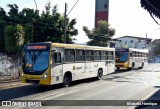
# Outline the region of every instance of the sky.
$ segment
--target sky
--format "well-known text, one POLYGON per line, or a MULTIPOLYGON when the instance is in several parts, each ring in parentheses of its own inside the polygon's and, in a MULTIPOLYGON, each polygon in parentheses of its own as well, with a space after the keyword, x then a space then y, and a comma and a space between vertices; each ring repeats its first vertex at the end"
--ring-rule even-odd
MULTIPOLYGON (((160 26, 156 24, 147 11, 142 8, 140 2, 140 0, 110 0, 109 3, 109 23, 112 28, 115 28, 116 32, 115 36, 113 36, 114 38, 124 36, 126 35, 131 36, 142 37, 146 37, 146 33, 148 38, 156 39, 160 39, 160 26)), ((94 28, 95 16, 95 0, 80 0, 68 16, 70 19, 74 19, 74 17, 77 21, 75 28, 78 29, 79 33, 75 38, 77 39, 76 43, 84 43, 88 41, 88 37, 85 34, 83 30, 83 26, 87 26, 90 30, 94 28)), ((27 8, 31 8, 36 9, 35 5, 34 0, 0 0, 0 6, 6 10, 7 12, 9 9, 6 4, 17 4, 20 10, 25 7, 27 8)), ((64 13, 65 5, 66 2, 68 4, 67 13, 70 11, 73 6, 77 1, 78 0, 50 0, 52 6, 57 5, 58 7, 58 12, 62 14, 64 13)), ((46 4, 47 0, 36 0, 38 6, 37 7, 40 11, 44 10, 44 5, 46 4)), ((159 19, 156 20, 160 23, 159 19)))

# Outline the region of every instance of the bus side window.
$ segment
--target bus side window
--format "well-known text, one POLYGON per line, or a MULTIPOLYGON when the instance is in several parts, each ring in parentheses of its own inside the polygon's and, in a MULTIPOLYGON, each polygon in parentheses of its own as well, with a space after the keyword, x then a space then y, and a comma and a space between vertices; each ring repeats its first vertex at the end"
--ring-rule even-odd
POLYGON ((132 52, 130 52, 130 57, 132 57, 132 52))
POLYGON ((99 60, 97 61, 101 60, 101 52, 97 50, 95 50, 94 53, 94 61, 96 61, 99 60))
POLYGON ((56 63, 61 63, 61 53, 57 52, 58 53, 54 53, 53 56, 53 62, 56 63))
POLYGON ((106 60, 108 60, 108 52, 107 50, 105 56, 106 54, 105 59, 106 60))
POLYGON ((75 50, 73 49, 65 49, 65 62, 75 62, 75 50))
POLYGON ((93 57, 94 59, 93 54, 93 50, 86 50, 85 53, 85 60, 88 61, 93 61, 93 57))
POLYGON ((78 49, 76 49, 76 61, 84 61, 85 59, 85 57, 84 50, 78 49))
POLYGON ((101 60, 107 60, 107 56, 106 51, 101 51, 101 60))
POLYGON ((108 60, 114 60, 114 58, 113 51, 108 51, 108 60))

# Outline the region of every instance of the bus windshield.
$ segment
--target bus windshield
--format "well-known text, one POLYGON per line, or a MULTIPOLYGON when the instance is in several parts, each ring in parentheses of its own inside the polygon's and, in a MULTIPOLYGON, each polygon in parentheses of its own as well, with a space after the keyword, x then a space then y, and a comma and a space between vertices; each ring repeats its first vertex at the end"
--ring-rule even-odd
POLYGON ((44 71, 48 68, 49 64, 49 50, 25 50, 24 53, 22 61, 22 66, 24 73, 29 74, 34 74, 36 75, 44 73, 44 71))
POLYGON ((128 59, 128 51, 117 51, 115 52, 116 58, 116 62, 126 62, 128 59))

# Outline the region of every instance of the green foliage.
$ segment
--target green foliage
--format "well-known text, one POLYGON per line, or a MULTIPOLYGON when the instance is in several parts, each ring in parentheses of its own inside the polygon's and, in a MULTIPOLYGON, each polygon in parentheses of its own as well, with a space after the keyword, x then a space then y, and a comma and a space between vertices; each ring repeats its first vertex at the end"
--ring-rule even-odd
POLYGON ((25 27, 25 33, 24 44, 32 43, 33 41, 33 35, 34 29, 32 24, 26 24, 25 27))
MULTIPOLYGON (((39 11, 40 10, 36 10, 28 8, 23 8, 22 11, 19 11, 19 7, 15 4, 8 4, 9 10, 8 14, 7 15, 4 9, 0 7, 0 51, 4 51, 4 47, 8 53, 14 53, 19 49, 20 49, 24 42, 24 44, 38 42, 42 42, 47 41, 63 43, 64 41, 64 16, 57 12, 57 10, 58 10, 56 5, 52 7, 50 2, 49 2, 45 4, 45 9, 40 16, 39 11), (18 47, 16 46, 17 42, 15 41, 18 41, 18 47), (4 33, 5 31, 5 35, 4 37, 4 33), (21 24, 19 25, 16 24, 21 24)), ((67 29, 66 35, 67 37, 67 43, 74 43, 74 38, 71 37, 74 36, 78 34, 78 30, 73 27, 77 24, 76 19, 69 20, 69 18, 67 18, 67 23, 66 21, 67 29)))
POLYGON ((24 38, 24 30, 23 26, 22 26, 18 24, 19 25, 14 26, 16 25, 10 25, 6 26, 5 30, 4 28, 4 33, 5 39, 4 37, 5 43, 5 48, 8 53, 17 53, 17 51, 20 51, 21 47, 22 49, 24 38))
POLYGON ((6 24, 5 25, 5 21, 0 20, 0 49, 1 51, 5 51, 4 37, 4 28, 6 24))
POLYGON ((110 25, 105 21, 99 21, 98 23, 98 27, 96 28, 91 29, 93 30, 89 30, 88 27, 84 26, 83 29, 86 34, 90 40, 87 44, 89 45, 96 46, 108 46, 109 40, 110 42, 112 35, 113 37, 115 33, 115 29, 109 27, 110 25))
POLYGON ((15 44, 17 44, 19 49, 23 47, 24 41, 24 37, 25 33, 24 28, 22 25, 17 24, 16 27, 16 34, 15 32, 17 43, 15 44))
POLYGON ((16 31, 16 30, 15 26, 10 25, 6 27, 4 31, 5 36, 4 41, 5 39, 5 48, 8 53, 14 53, 18 50, 18 46, 15 44, 17 44, 17 40, 15 35, 16 31))
POLYGON ((158 56, 159 54, 160 56, 160 39, 157 39, 153 40, 151 44, 152 46, 152 48, 154 55, 158 56))
POLYGON ((4 29, 6 25, 6 20, 7 22, 8 18, 4 9, 0 7, 0 51, 5 51, 4 37, 4 29))

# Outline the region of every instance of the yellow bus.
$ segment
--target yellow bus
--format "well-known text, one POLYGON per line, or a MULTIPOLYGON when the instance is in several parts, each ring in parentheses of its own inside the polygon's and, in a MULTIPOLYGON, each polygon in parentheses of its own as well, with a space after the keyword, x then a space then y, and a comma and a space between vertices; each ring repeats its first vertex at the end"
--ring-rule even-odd
POLYGON ((24 46, 22 62, 22 79, 21 79, 23 83, 34 83, 42 85, 50 85, 62 83, 65 85, 63 86, 69 86, 69 84, 73 81, 87 78, 96 77, 101 80, 103 74, 104 75, 114 72, 115 68, 115 49, 113 48, 103 47, 91 46, 77 45, 73 44, 69 44, 53 43, 45 42, 43 43, 38 43, 28 44, 24 46))
POLYGON ((146 49, 142 49, 126 48, 120 48, 118 49, 115 50, 116 67, 118 71, 120 68, 127 68, 128 70, 132 70, 132 68, 136 67, 140 69, 143 69, 144 65, 146 65, 148 62, 147 53, 148 55, 148 50, 146 49))

